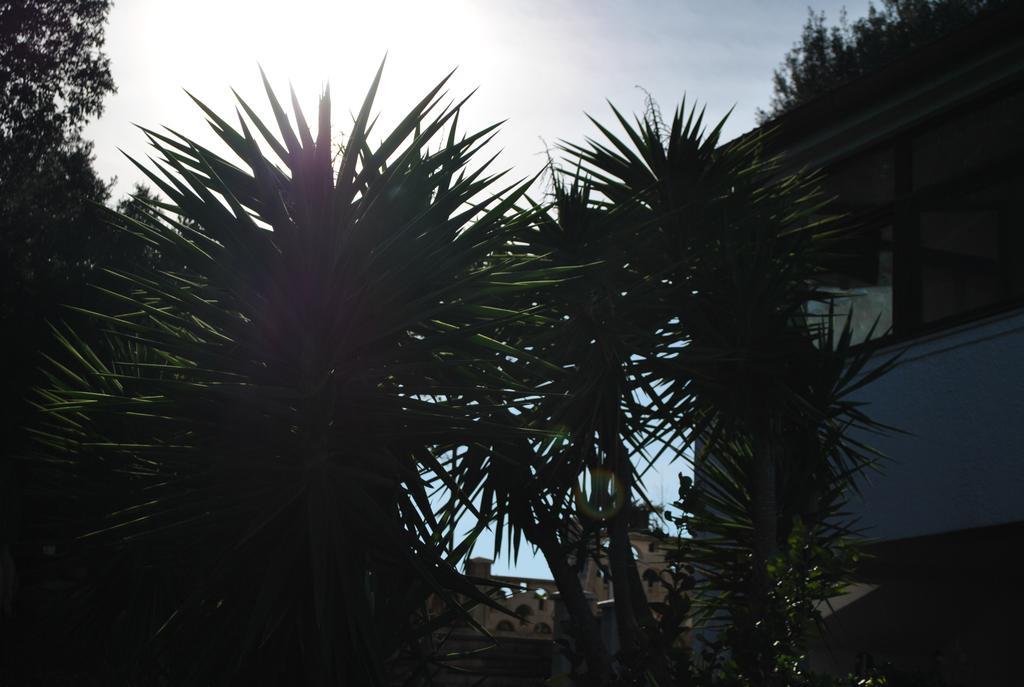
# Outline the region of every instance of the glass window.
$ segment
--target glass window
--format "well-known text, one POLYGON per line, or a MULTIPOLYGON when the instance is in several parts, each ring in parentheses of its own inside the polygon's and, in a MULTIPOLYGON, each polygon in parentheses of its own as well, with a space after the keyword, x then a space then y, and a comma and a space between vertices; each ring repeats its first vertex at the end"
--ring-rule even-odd
POLYGON ((920 320, 925 324, 1011 302, 1024 294, 1024 252, 1024 228, 1018 200, 1024 192, 1024 177, 1010 177, 975 192, 926 200, 921 203, 918 218, 920 240, 919 249, 920 320))
POLYGON ((989 211, 954 211, 950 212, 925 212, 920 215, 921 249, 921 319, 923 323, 929 323, 994 304, 1000 300, 998 252, 999 225, 997 213, 989 211))
POLYGON ((1020 134, 1021 123, 1024 119, 1024 92, 1018 92, 997 101, 946 120, 913 140, 913 186, 917 189, 961 176, 975 168, 1024 149, 1024 138, 1020 134))
POLYGON ((826 195, 835 199, 828 210, 839 213, 859 213, 872 210, 890 203, 894 200, 894 151, 889 147, 861 154, 830 169, 821 186, 826 195))
POLYGON ((852 330, 852 342, 856 344, 886 335, 893 325, 893 264, 892 227, 885 226, 862 230, 861 235, 844 250, 851 254, 837 261, 835 272, 823 278, 820 290, 833 297, 807 304, 807 312, 812 326, 823 326, 831 306, 833 315, 833 326, 837 336, 848 323, 852 330))

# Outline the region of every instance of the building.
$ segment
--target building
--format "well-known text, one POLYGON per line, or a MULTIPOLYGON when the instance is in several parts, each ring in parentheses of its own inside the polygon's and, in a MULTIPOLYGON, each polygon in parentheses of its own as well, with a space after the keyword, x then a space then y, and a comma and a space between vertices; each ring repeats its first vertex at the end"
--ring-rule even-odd
MULTIPOLYGON (((478 607, 474 612, 477 621, 496 637, 536 635, 543 637, 551 634, 555 628, 555 608, 558 600, 551 597, 558 591, 552 580, 498 576, 491 576, 490 571, 492 561, 485 558, 474 558, 469 561, 466 573, 472 576, 488 578, 507 585, 503 590, 505 607, 523 618, 517 621, 496 610, 478 607)), ((630 535, 634 555, 641 578, 645 583, 650 601, 662 601, 666 592, 645 574, 649 570, 658 575, 664 567, 665 556, 659 547, 659 540, 642 532, 634 532, 630 535)), ((584 591, 592 596, 595 608, 599 615, 606 602, 613 600, 611 583, 602 570, 594 561, 588 560, 584 565, 581 575, 584 581, 584 591)))
POLYGON ((1020 678, 1008 668, 1023 632, 1017 624, 1024 604, 1015 584, 1020 579, 1024 545, 1024 164, 1024 6, 1018 4, 978 21, 885 67, 805 104, 778 120, 774 145, 791 169, 822 168, 827 174, 826 189, 860 229, 856 254, 835 267, 833 286, 851 292, 855 330, 863 341, 876 318, 881 324, 878 360, 903 352, 896 369, 860 393, 873 417, 907 433, 865 439, 889 457, 881 474, 867 476, 851 506, 870 545, 871 558, 860 567, 861 583, 832 605, 812 660, 813 668, 840 673, 851 671, 857 660, 883 661, 957 685, 1013 684, 1020 678))
MULTIPOLYGON (((453 662, 457 670, 444 672, 435 677, 435 684, 447 687, 473 686, 486 675, 488 687, 541 687, 552 674, 552 667, 562 665, 554 640, 561 617, 556 587, 552 580, 520 577, 496 576, 491 574, 492 560, 485 558, 474 558, 467 561, 466 572, 470 576, 492 580, 497 583, 502 594, 500 602, 512 615, 479 604, 471 610, 473 619, 493 637, 495 645, 472 628, 457 628, 444 634, 445 650, 466 652, 487 649, 453 662)), ((601 621, 606 643, 613 650, 616 644, 612 610, 614 601, 610 580, 595 561, 587 560, 581 572, 585 592, 592 601, 594 612, 601 621)), ((637 567, 651 601, 663 601, 666 592, 648 573, 659 574, 665 565, 665 556, 658 539, 643 532, 632 532, 630 536, 637 567)))

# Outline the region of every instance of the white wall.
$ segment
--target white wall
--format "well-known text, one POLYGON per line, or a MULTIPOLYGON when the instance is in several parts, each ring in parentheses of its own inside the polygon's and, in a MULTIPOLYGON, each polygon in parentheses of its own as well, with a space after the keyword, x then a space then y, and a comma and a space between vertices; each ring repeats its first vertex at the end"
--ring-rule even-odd
POLYGON ((870 403, 866 411, 876 419, 910 433, 865 439, 882 451, 890 458, 883 466, 884 474, 870 476, 862 486, 862 498, 854 497, 851 510, 860 515, 865 536, 881 539, 896 539, 1024 520, 1024 308, 1010 313, 885 350, 878 357, 906 348, 899 366, 857 395, 870 403))

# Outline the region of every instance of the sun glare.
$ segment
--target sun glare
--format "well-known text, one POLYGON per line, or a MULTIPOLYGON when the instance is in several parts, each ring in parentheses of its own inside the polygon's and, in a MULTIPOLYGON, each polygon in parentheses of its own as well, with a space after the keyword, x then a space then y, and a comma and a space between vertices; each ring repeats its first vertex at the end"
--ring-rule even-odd
MULTIPOLYGON (((173 3, 142 3, 127 6, 112 19, 109 48, 121 103, 91 128, 91 135, 100 140, 110 139, 131 156, 143 160, 149 151, 143 135, 124 136, 134 123, 153 129, 167 124, 205 144, 218 145, 183 88, 217 111, 234 110, 233 88, 263 116, 270 116, 259 75, 262 66, 278 96, 287 100, 290 85, 307 113, 312 112, 325 85, 329 84, 333 101, 335 136, 349 129, 349 113, 358 110, 378 66, 387 56, 384 76, 376 104, 382 128, 393 123, 448 72, 458 67, 450 96, 459 97, 490 80, 486 75, 494 69, 492 51, 485 50, 489 28, 478 7, 465 0, 359 2, 319 0, 270 1, 266 0, 183 0, 173 3)), ((112 146, 96 151, 101 164, 122 179, 120 193, 129 191, 123 180, 139 178, 129 162, 112 146)), ((481 111, 476 102, 472 119, 463 118, 463 124, 484 126, 508 115, 481 111)))
POLYGON ((473 8, 465 2, 428 3, 407 0, 381 3, 307 0, 288 5, 286 12, 252 12, 253 30, 260 38, 255 46, 243 44, 245 51, 263 51, 260 61, 304 86, 318 86, 312 80, 327 80, 347 95, 350 89, 359 95, 366 86, 364 82, 387 51, 391 55, 388 76, 389 90, 405 93, 420 89, 463 60, 478 34, 473 8))

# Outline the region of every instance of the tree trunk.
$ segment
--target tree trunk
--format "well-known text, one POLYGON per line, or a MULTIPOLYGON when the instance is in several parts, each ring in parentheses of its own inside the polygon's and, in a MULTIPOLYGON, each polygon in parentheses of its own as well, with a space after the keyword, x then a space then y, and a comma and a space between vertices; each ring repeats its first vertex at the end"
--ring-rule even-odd
POLYGON ((754 610, 763 614, 767 612, 767 602, 770 586, 768 577, 767 564, 778 552, 777 536, 776 469, 770 437, 762 432, 753 438, 752 490, 752 508, 754 580, 755 588, 754 610))
POLYGON ((670 681, 667 658, 660 647, 652 644, 652 637, 644 628, 655 628, 655 620, 641 582, 629 537, 632 512, 633 475, 631 465, 625 455, 624 447, 619 442, 616 466, 616 477, 627 496, 622 508, 610 519, 608 528, 609 534, 608 559, 611 572, 615 603, 616 622, 621 649, 626 652, 626 656, 642 664, 659 685, 668 685, 670 681))
POLYGON ((612 675, 610 655, 602 640, 599 624, 586 597, 579 577, 570 565, 553 529, 536 521, 523 528, 528 539, 539 548, 549 566, 562 600, 566 606, 573 626, 572 637, 575 641, 577 650, 586 658, 586 684, 602 687, 610 683, 612 675))
POLYGON ((752 656, 756 663, 749 668, 755 670, 754 679, 767 687, 775 684, 775 655, 762 634, 772 632, 770 620, 771 605, 770 601, 771 585, 767 564, 776 556, 778 549, 776 486, 776 469, 771 440, 766 422, 765 428, 753 437, 753 445, 751 486, 753 541, 753 567, 751 583, 751 624, 748 630, 755 650, 752 656))
POLYGON ((637 604, 630 578, 637 576, 635 564, 631 565, 632 561, 631 546, 628 537, 628 511, 631 507, 627 504, 610 520, 608 529, 609 533, 608 558, 615 603, 616 623, 621 649, 630 652, 639 651, 644 644, 640 627, 639 616, 643 609, 637 604))

